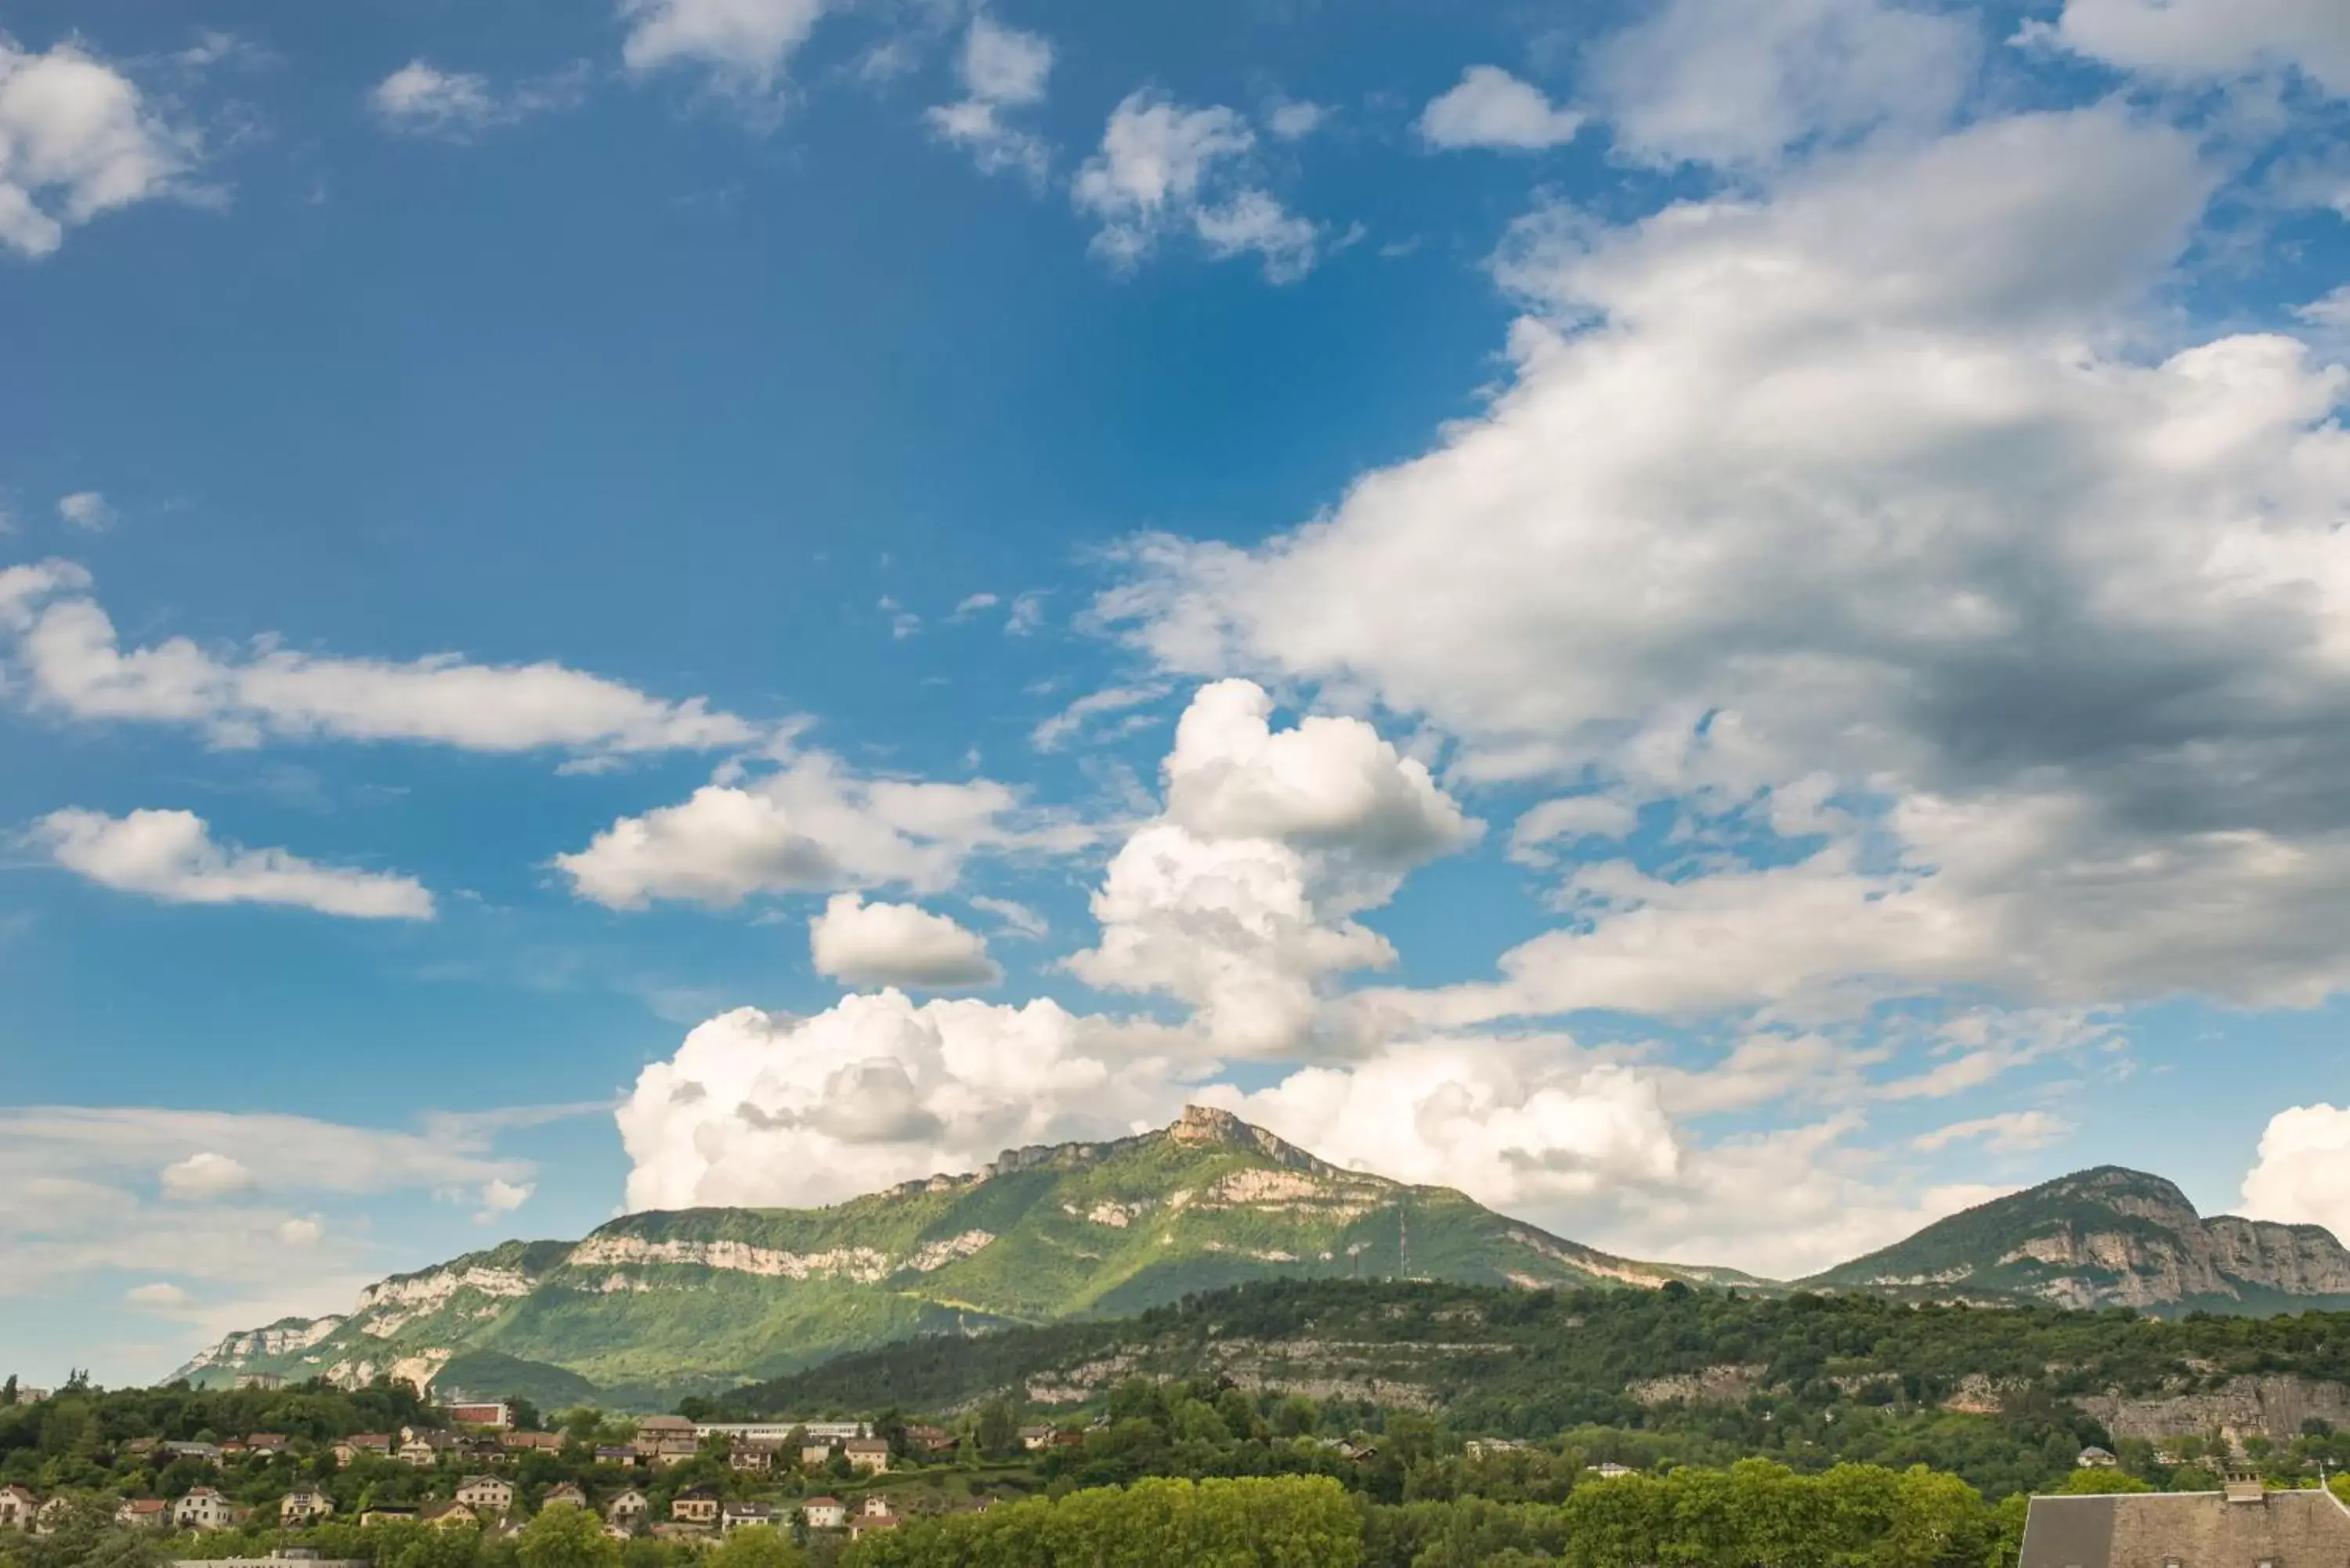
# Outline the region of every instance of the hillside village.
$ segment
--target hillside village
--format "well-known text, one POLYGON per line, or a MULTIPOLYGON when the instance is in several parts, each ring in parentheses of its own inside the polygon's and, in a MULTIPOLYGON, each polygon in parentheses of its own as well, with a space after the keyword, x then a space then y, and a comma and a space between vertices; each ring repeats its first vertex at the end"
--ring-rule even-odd
MULTIPOLYGON (((594 1512, 610 1539, 703 1543, 751 1526, 786 1529, 802 1538, 852 1540, 899 1524, 902 1511, 984 1511, 991 1498, 931 1487, 916 1499, 892 1486, 951 1459, 979 1458, 981 1436, 933 1425, 823 1419, 729 1422, 657 1415, 610 1422, 590 1413, 563 1430, 536 1429, 536 1412, 508 1402, 456 1400, 389 1429, 324 1437, 257 1430, 180 1438, 88 1436, 77 1451, 115 1484, 104 1490, 119 1526, 192 1539, 230 1531, 299 1531, 334 1521, 360 1526, 469 1527, 491 1536, 516 1534, 528 1518, 564 1505, 594 1512)), ((47 1496, 16 1482, 0 1486, 0 1529, 46 1535, 99 1489, 59 1489, 47 1496)), ((1006 1460, 1082 1440, 1082 1432, 1032 1425, 988 1439, 1006 1460)), ((247 1391, 276 1390, 276 1378, 247 1378, 247 1391)), ((24 1406, 49 1397, 47 1390, 17 1390, 24 1406)))

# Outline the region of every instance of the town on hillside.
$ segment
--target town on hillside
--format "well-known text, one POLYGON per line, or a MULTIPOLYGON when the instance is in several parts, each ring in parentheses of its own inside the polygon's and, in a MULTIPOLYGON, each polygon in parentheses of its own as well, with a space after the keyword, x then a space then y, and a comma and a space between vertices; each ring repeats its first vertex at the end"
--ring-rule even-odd
MULTIPOLYGON (((671 1414, 542 1413, 528 1399, 431 1393, 388 1377, 357 1389, 251 1373, 233 1387, 97 1390, 79 1376, 56 1391, 0 1383, 0 1564, 7 1568, 158 1568, 164 1563, 282 1568, 920 1568, 1067 1561, 1061 1542, 1152 1532, 1219 1561, 1293 1568, 1434 1568, 1486 1562, 1599 1568, 1668 1562, 1777 1563, 1768 1532, 1804 1519, 1818 1560, 1932 1568, 2150 1568, 2186 1539, 2224 1545, 2213 1563, 2350 1562, 2350 1511, 2336 1495, 2334 1436, 2320 1417, 2292 1445, 2222 1433, 2163 1448, 2134 1436, 2052 1449, 2066 1428, 2049 1428, 2031 1484, 1991 1494, 1908 1453, 1804 1461, 1804 1438, 1763 1458, 1750 1446, 1675 1448, 1667 1432, 1582 1428, 1544 1438, 1458 1429, 1437 1409, 1380 1408, 1225 1378, 1125 1379, 1083 1413, 1045 1422, 1000 1396, 913 1418, 896 1409, 753 1416, 738 1406, 689 1397, 671 1414)), ((1961 1414, 1953 1426, 1979 1438, 2008 1417, 1961 1414)))

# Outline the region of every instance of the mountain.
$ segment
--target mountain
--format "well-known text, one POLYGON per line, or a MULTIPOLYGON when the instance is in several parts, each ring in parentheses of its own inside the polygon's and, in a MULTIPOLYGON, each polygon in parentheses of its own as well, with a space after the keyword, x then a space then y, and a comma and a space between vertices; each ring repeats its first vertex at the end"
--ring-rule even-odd
POLYGON ((2167 1315, 2201 1310, 2237 1314, 2350 1307, 2350 1252, 2323 1227, 2251 1220, 2230 1214, 2203 1219, 2175 1184, 2150 1174, 2108 1166, 2077 1172, 1950 1216, 1895 1244, 1801 1282, 1805 1287, 1984 1302, 2024 1298, 2076 1307, 2128 1306, 2167 1315))
POLYGON ((1128 1379, 1175 1380, 1310 1397, 1346 1422, 1357 1402, 1440 1413, 1458 1431, 1535 1438, 1563 1434, 1593 1457, 1721 1466, 1761 1454, 1806 1469, 1840 1459, 1951 1469, 1993 1495, 2043 1485, 2071 1470, 2084 1444, 2201 1445, 2216 1432, 2239 1444, 2261 1437, 2286 1454, 2311 1431, 2350 1432, 2350 1314, 2144 1316, 1898 1302, 1865 1291, 1834 1294, 1680 1290, 1528 1292, 1437 1282, 1321 1280, 1261 1282, 1119 1320, 1075 1321, 1002 1332, 966 1342, 906 1341, 851 1355, 728 1396, 730 1409, 773 1417, 831 1408, 958 1414, 1004 1396, 1076 1425, 1118 1405, 1128 1379))
POLYGON ((1124 1139, 1010 1150, 976 1175, 931 1177, 822 1210, 702 1209, 626 1215, 577 1242, 511 1242, 370 1286, 348 1317, 287 1321, 226 1337, 174 1375, 209 1384, 249 1371, 357 1384, 384 1374, 482 1396, 595 1384, 610 1401, 665 1405, 683 1390, 724 1388, 907 1337, 1135 1313, 1194 1293, 1272 1277, 1415 1277, 1496 1286, 1762 1284, 1735 1272, 1643 1263, 1613 1257, 1492 1211, 1451 1189, 1409 1185, 1331 1165, 1223 1112, 1191 1106, 1170 1127, 1124 1139))

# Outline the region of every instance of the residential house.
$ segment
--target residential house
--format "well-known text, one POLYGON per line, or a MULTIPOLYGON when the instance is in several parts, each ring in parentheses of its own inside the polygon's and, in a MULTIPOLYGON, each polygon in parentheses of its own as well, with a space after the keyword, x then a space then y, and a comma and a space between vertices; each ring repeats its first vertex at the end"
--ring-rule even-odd
POLYGON ((694 1487, 679 1493, 673 1498, 671 1507, 671 1520, 680 1523, 707 1526, 718 1522, 721 1511, 720 1501, 714 1491, 705 1487, 694 1487))
POLYGON ((432 1468, 439 1462, 442 1457, 454 1447, 454 1439, 445 1433, 435 1431, 411 1430, 404 1436, 397 1453, 399 1459, 417 1468, 432 1468))
POLYGON ((270 1433, 255 1433, 247 1436, 244 1440, 247 1450, 256 1454, 274 1454, 287 1450, 289 1439, 285 1434, 270 1433))
POLYGON ((1026 1426, 1018 1428, 1018 1439, 1023 1449, 1029 1451, 1037 1451, 1045 1449, 1054 1445, 1055 1428, 1048 1426, 1026 1426))
POLYGON ((1471 1438, 1463 1444, 1465 1455, 1473 1459, 1488 1459, 1523 1449, 1526 1445, 1517 1440, 1494 1438, 1471 1438))
POLYGON ((241 1438, 231 1438, 224 1440, 218 1446, 221 1459, 224 1463, 243 1459, 248 1451, 246 1443, 241 1438))
MULTIPOLYGON (((656 1468, 674 1468, 692 1460, 700 1453, 697 1442, 690 1436, 664 1436, 653 1439, 650 1456, 656 1468)), ((645 1439, 640 1438, 638 1442, 640 1448, 644 1447, 645 1439)))
POLYGON ((834 1530, 845 1528, 847 1521, 847 1509, 840 1500, 827 1495, 806 1500, 802 1505, 802 1511, 809 1529, 834 1530))
POLYGON ((602 1528, 603 1534, 608 1539, 618 1542, 625 1542, 632 1538, 634 1532, 631 1526, 619 1521, 607 1519, 602 1528))
POLYGON ((117 1522, 130 1528, 158 1531, 165 1530, 170 1524, 170 1505, 165 1500, 148 1498, 129 1499, 120 1504, 115 1514, 117 1522))
POLYGON ((563 1448, 565 1439, 562 1434, 550 1432, 524 1432, 509 1430, 500 1434, 499 1442, 502 1449, 515 1453, 534 1451, 558 1452, 563 1448))
POLYGON ((803 1469, 816 1469, 829 1463, 834 1451, 834 1446, 831 1442, 812 1438, 801 1445, 799 1461, 803 1469))
POLYGON ((158 1445, 159 1439, 152 1437, 142 1436, 128 1439, 122 1446, 125 1452, 133 1455, 143 1455, 153 1451, 158 1445))
POLYGON ((203 1532, 230 1528, 235 1523, 235 1509, 216 1488, 200 1486, 192 1489, 176 1503, 172 1511, 173 1527, 183 1532, 203 1532))
POLYGON ((160 1445, 162 1450, 173 1459, 183 1459, 217 1465, 224 1455, 221 1445, 189 1441, 172 1441, 160 1445))
POLYGON ((688 1418, 675 1416, 653 1415, 640 1417, 636 1422, 637 1436, 641 1439, 649 1437, 697 1438, 695 1424, 688 1418))
POLYGON ((2194 1564, 2200 1568, 2253 1568, 2260 1564, 2315 1564, 2350 1561, 2350 1511, 2324 1489, 2268 1492, 2258 1480, 2229 1480, 2221 1491, 2037 1496, 2029 1501, 2019 1568, 2162 1568, 2166 1564, 2194 1564))
POLYGON ((455 1500, 484 1517, 503 1514, 513 1508, 515 1493, 513 1484, 500 1478, 484 1475, 468 1475, 462 1480, 455 1490, 455 1500))
POLYGON ((436 1528, 480 1525, 483 1521, 479 1513, 464 1502, 453 1501, 427 1505, 418 1517, 423 1524, 436 1528))
POLYGON ((777 1511, 772 1504, 756 1501, 733 1501, 723 1504, 720 1521, 722 1533, 729 1533, 740 1528, 774 1525, 777 1519, 777 1511))
POLYGON ((419 1518, 419 1510, 408 1507, 374 1507, 362 1511, 359 1517, 359 1523, 363 1527, 382 1524, 416 1522, 419 1518))
POLYGON ((960 1438, 954 1433, 936 1425, 910 1425, 905 1431, 906 1442, 910 1449, 926 1454, 951 1452, 958 1447, 960 1438))
POLYGON ((1603 1479, 1617 1479, 1636 1473, 1633 1468, 1613 1461, 1605 1461, 1598 1464, 1586 1466, 1586 1472, 1603 1479))
POLYGON ((876 1474, 885 1473, 889 1469, 890 1448, 887 1441, 879 1438, 859 1438, 850 1440, 843 1445, 843 1450, 852 1469, 860 1473, 876 1474))
POLYGON ((337 1442, 332 1450, 338 1465, 348 1467, 362 1455, 379 1458, 390 1458, 396 1445, 394 1438, 390 1434, 378 1433, 354 1434, 337 1442))
POLYGON ((2119 1460, 2116 1454, 2101 1447, 2091 1445, 2081 1449, 2076 1458, 2076 1468, 2109 1469, 2118 1468, 2119 1460))
POLYGON ((633 1445, 608 1445, 597 1447, 595 1453, 597 1462, 630 1466, 640 1463, 641 1456, 633 1445))
POLYGON ((588 1505, 588 1499, 582 1489, 572 1483, 565 1482, 551 1488, 543 1497, 540 1505, 542 1511, 557 1506, 570 1506, 585 1509, 588 1505))
POLYGON ((447 1407, 450 1419, 459 1426, 504 1429, 514 1425, 513 1407, 505 1402, 456 1403, 447 1407))
POLYGON ((893 1528, 899 1522, 898 1517, 891 1509, 888 1499, 879 1494, 868 1496, 861 1507, 849 1518, 847 1525, 850 1540, 855 1541, 870 1532, 893 1528))
POLYGON ((764 1472, 771 1469, 778 1450, 778 1445, 765 1442, 735 1442, 729 1455, 729 1468, 741 1472, 764 1472))
POLYGON ((871 1493, 863 1499, 858 1508, 858 1514, 867 1518, 878 1518, 890 1516, 893 1512, 889 1498, 880 1493, 871 1493))
POLYGON ((608 1522, 630 1529, 642 1521, 649 1511, 649 1501, 642 1492, 631 1488, 623 1490, 608 1501, 604 1511, 608 1522))
POLYGON ((0 1528, 9 1528, 21 1531, 29 1529, 39 1502, 33 1492, 20 1485, 12 1485, 0 1488, 0 1528))
POLYGON ((303 1487, 287 1493, 279 1505, 279 1522, 284 1528, 303 1526, 332 1515, 336 1506, 328 1495, 314 1488, 303 1487))

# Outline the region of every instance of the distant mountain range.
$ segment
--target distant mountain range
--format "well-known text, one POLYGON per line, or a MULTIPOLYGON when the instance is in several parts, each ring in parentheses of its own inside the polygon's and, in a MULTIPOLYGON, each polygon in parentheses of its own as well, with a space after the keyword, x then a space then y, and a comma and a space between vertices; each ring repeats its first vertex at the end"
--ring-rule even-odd
MULTIPOLYGON (((1796 1288, 1729 1270, 1635 1262, 1596 1251, 1490 1210, 1451 1189, 1409 1185, 1331 1165, 1222 1111, 1191 1106, 1170 1127, 1120 1140, 1014 1149, 975 1175, 933 1177, 819 1210, 714 1209, 630 1214, 577 1241, 511 1242, 371 1286, 348 1316, 282 1322, 225 1337, 173 1375, 213 1384, 249 1372, 359 1384, 385 1373, 447 1391, 663 1407, 683 1392, 729 1388, 910 1337, 1130 1314, 1198 1293, 1267 1278, 1415 1279, 1523 1287, 1712 1285, 1777 1294, 1796 1288)), ((2068 1176, 1942 1220, 1905 1241, 1802 1282, 1799 1288, 1922 1299, 2246 1314, 2350 1306, 2350 1254, 2324 1229, 2201 1216, 2163 1179, 2108 1166, 2068 1176)))
POLYGON ((2322 1226, 2251 1220, 2230 1215, 2202 1218, 2176 1185, 2157 1176, 2108 1165, 2074 1173, 1947 1218, 1895 1244, 1801 1282, 1806 1288, 1856 1290, 1922 1299, 1997 1302, 2023 1298, 2074 1307, 2126 1306, 2174 1315, 2192 1311, 2251 1314, 2350 1307, 2350 1252, 2322 1226))
POLYGON ((1166 1128, 1116 1141, 1014 1149, 976 1175, 933 1177, 819 1210, 710 1209, 627 1215, 578 1241, 511 1242, 369 1287, 348 1316, 289 1321, 227 1336, 174 1375, 210 1384, 251 1372, 359 1383, 386 1374, 446 1389, 567 1400, 594 1393, 663 1405, 679 1391, 727 1387, 910 1336, 1135 1313, 1200 1291, 1274 1277, 1408 1277, 1520 1287, 1767 1283, 1735 1272, 1646 1263, 1612 1256, 1501 1215, 1449 1189, 1409 1185, 1330 1165, 1222 1112, 1193 1106, 1166 1128))

